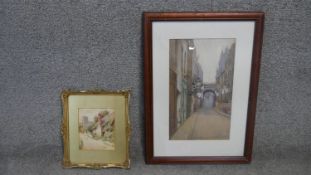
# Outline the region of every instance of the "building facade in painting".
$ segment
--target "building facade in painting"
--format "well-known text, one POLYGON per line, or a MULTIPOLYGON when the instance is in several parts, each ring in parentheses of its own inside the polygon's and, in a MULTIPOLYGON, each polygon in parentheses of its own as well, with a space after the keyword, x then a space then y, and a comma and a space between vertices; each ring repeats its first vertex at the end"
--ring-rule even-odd
POLYGON ((231 106, 232 94, 233 82, 234 64, 235 48, 235 44, 233 44, 229 47, 225 49, 221 52, 218 69, 216 73, 216 81, 218 94, 217 99, 217 103, 220 104, 220 107, 223 113, 231 114, 231 106))
POLYGON ((193 111, 200 107, 200 101, 197 95, 196 91, 198 91, 202 84, 203 78, 203 73, 202 69, 199 64, 195 49, 193 40, 189 39, 171 39, 169 45, 170 43, 169 62, 169 95, 169 116, 170 114, 169 121, 169 132, 170 138, 174 132, 183 124, 193 111))

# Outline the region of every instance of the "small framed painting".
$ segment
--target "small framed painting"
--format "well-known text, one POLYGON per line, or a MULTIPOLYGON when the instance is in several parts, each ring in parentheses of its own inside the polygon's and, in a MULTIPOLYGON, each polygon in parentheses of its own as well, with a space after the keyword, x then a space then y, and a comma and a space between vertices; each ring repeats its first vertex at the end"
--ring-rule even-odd
POLYGON ((129 91, 72 91, 66 90, 62 92, 63 114, 62 131, 64 147, 64 153, 63 166, 66 168, 76 167, 97 169, 102 168, 116 167, 123 168, 129 168, 130 164, 129 155, 129 147, 130 127, 128 111, 129 99, 130 94, 129 91))
POLYGON ((144 70, 146 142, 146 163, 154 164, 175 163, 249 163, 251 159, 254 130, 255 115, 260 63, 264 18, 264 14, 260 12, 226 13, 161 13, 145 12, 144 17, 144 70))

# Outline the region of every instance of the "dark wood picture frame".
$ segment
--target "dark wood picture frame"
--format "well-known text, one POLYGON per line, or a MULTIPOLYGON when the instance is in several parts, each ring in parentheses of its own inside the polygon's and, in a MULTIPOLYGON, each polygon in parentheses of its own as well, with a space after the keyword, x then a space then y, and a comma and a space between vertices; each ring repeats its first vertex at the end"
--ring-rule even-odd
POLYGON ((147 164, 168 164, 173 163, 177 164, 194 163, 250 163, 252 156, 252 148, 253 144, 254 128, 256 109, 256 105, 258 86, 260 63, 264 21, 264 12, 231 12, 223 13, 185 12, 164 12, 157 13, 155 12, 146 12, 144 15, 144 76, 145 108, 145 147, 146 155, 145 159, 147 164), (254 27, 253 46, 249 90, 247 113, 246 128, 244 148, 244 156, 154 156, 154 123, 153 108, 153 40, 153 30, 152 26, 153 22, 157 22, 159 21, 163 22, 182 21, 254 21, 255 26, 254 27))

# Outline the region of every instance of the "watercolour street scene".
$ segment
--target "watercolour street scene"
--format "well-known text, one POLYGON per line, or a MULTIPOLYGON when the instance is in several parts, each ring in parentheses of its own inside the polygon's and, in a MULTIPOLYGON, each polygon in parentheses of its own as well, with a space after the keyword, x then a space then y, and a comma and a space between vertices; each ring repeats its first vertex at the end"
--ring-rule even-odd
POLYGON ((169 44, 169 133, 170 140, 230 140, 231 105, 232 101, 232 94, 235 50, 235 39, 231 38, 221 38, 217 39, 170 39, 169 44))
POLYGON ((79 148, 81 150, 114 150, 115 148, 114 137, 114 132, 115 118, 114 111, 111 109, 79 109, 79 139, 80 137, 79 148))

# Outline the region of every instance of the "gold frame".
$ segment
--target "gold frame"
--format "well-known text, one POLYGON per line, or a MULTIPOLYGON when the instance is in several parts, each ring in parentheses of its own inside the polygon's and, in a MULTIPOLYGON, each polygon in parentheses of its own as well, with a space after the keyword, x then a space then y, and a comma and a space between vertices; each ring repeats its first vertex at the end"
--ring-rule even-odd
POLYGON ((130 168, 129 150, 129 146, 131 131, 131 126, 129 118, 129 106, 130 94, 130 90, 108 91, 104 90, 82 91, 77 91, 65 90, 61 93, 61 97, 63 106, 63 118, 61 126, 61 134, 63 138, 64 150, 63 167, 66 168, 90 168, 94 169, 109 168, 121 168, 126 169, 130 168), (124 162, 112 163, 91 163, 93 162, 85 163, 75 163, 71 162, 70 158, 69 143, 69 112, 68 99, 70 95, 120 95, 125 97, 125 120, 126 126, 125 131, 126 131, 125 135, 126 141, 126 159, 124 162))

